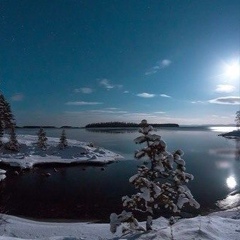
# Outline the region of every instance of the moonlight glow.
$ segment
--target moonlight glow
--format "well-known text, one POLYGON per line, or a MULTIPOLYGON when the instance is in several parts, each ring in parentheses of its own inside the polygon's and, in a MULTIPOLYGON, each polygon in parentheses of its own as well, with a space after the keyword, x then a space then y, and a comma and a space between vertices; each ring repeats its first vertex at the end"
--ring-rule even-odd
POLYGON ((227 178, 226 181, 228 188, 232 189, 236 187, 237 183, 234 177, 232 176, 231 176, 227 178))
POLYGON ((230 64, 227 64, 225 67, 225 72, 224 74, 227 78, 234 79, 238 78, 240 74, 239 75, 240 71, 240 67, 238 62, 237 61, 230 64))

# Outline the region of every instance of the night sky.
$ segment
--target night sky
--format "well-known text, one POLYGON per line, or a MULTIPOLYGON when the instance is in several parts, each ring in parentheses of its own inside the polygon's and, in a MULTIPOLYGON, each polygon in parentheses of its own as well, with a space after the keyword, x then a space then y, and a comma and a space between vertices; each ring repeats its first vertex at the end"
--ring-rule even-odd
POLYGON ((5 97, 10 103, 18 125, 36 125, 40 124, 60 126, 64 125, 83 126, 89 123, 104 121, 122 121, 139 122, 144 118, 153 123, 177 123, 181 125, 198 124, 233 124, 235 115, 240 106, 239 73, 240 41, 240 0, 92 0, 0 0, 0 88, 5 97))

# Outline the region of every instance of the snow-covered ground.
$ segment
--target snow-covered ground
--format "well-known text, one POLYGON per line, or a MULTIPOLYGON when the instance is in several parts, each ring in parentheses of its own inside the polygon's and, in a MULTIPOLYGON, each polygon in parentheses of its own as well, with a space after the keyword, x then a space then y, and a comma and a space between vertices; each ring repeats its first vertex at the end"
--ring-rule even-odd
MULTIPOLYGON (((49 222, 40 222, 17 217, 4 214, 0 215, 0 240, 37 239, 64 240, 143 240, 155 240, 162 239, 168 240, 172 239, 177 240, 203 239, 230 240, 240 240, 240 208, 236 208, 224 211, 212 213, 206 216, 200 216, 192 218, 178 220, 174 225, 169 225, 169 221, 163 217, 153 220, 153 230, 148 232, 134 233, 130 233, 126 235, 122 235, 120 226, 115 234, 110 233, 110 224, 91 223, 81 222, 77 223, 49 222)), ((37 163, 60 163, 83 162, 95 162, 106 163, 121 158, 121 156, 105 149, 101 148, 91 147, 89 143, 85 143, 74 140, 68 140, 69 147, 64 150, 59 150, 58 145, 59 139, 53 138, 48 138, 48 149, 44 151, 39 150, 35 144, 38 136, 22 135, 17 137, 21 145, 21 150, 18 154, 13 154, 9 152, 0 153, 0 159, 6 163, 24 168, 28 168, 33 166, 37 163)), ((234 194, 235 197, 240 198, 240 194, 234 194)), ((0 175, 5 175, 4 169, 0 175)), ((139 223, 144 227, 146 223, 139 223)))
POLYGON ((6 172, 6 171, 2 169, 0 169, 0 181, 1 181, 6 178, 6 174, 5 176, 6 172))
POLYGON ((163 239, 168 240, 172 239, 176 240, 205 239, 228 240, 240 240, 240 208, 234 208, 236 209, 213 213, 206 216, 200 216, 193 218, 185 219, 181 219, 171 226, 168 224, 168 220, 162 217, 153 221, 153 231, 124 235, 122 235, 119 228, 118 233, 112 234, 109 229, 110 228, 109 224, 74 223, 64 223, 42 222, 33 221, 8 215, 2 215, 1 218, 2 218, 0 228, 0 239, 4 240, 13 239, 37 239, 66 240, 110 240, 125 239, 132 240, 136 239, 143 240, 152 240, 163 239))
MULTIPOLYGON (((32 168, 35 164, 54 163, 61 163, 65 164, 78 163, 109 163, 117 160, 123 158, 122 156, 106 149, 98 147, 93 147, 90 143, 82 142, 75 140, 68 140, 68 147, 62 150, 59 147, 59 138, 54 138, 48 137, 47 145, 48 144, 47 150, 40 150, 37 146, 37 136, 29 135, 18 135, 17 138, 20 145, 20 150, 17 154, 3 149, 0 153, 0 161, 10 165, 11 166, 17 166, 23 168, 32 168)), ((7 142, 9 140, 5 137, 3 141, 7 142)))

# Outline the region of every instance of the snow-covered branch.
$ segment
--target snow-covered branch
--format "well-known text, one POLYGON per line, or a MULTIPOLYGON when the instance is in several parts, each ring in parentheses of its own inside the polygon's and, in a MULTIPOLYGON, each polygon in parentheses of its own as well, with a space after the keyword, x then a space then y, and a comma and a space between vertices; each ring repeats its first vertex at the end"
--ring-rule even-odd
MULTIPOLYGON (((201 207, 195 199, 186 185, 189 181, 194 179, 193 175, 186 172, 186 163, 183 158, 184 152, 181 150, 176 150, 175 152, 171 153, 167 151, 167 144, 162 140, 161 136, 149 133, 153 131, 153 127, 149 125, 145 119, 141 123, 141 127, 138 131, 142 134, 133 141, 138 144, 145 143, 147 146, 135 152, 135 158, 140 159, 147 156, 151 164, 151 169, 144 165, 143 165, 138 168, 138 172, 129 179, 129 182, 139 191, 131 196, 126 196, 122 197, 123 207, 135 211, 145 212, 147 216, 146 223, 146 230, 151 230, 151 220, 154 215, 154 209, 166 208, 175 213, 179 213, 186 203, 196 208, 201 207)), ((118 223, 115 227, 119 226, 122 218, 122 213, 119 215, 111 215, 118 219, 118 223)), ((135 219, 131 212, 131 217, 128 219, 135 219)))

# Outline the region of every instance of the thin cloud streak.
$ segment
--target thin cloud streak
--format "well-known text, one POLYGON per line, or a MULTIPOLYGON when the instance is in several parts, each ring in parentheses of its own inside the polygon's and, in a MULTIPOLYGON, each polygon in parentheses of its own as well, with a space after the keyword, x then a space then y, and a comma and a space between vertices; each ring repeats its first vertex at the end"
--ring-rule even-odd
POLYGON ((156 114, 165 114, 167 112, 158 111, 160 112, 153 112, 156 114))
POLYGON ((209 100, 208 102, 210 103, 219 104, 232 105, 236 105, 240 104, 240 97, 236 96, 228 96, 226 97, 221 97, 209 100))
POLYGON ((69 105, 78 106, 89 105, 95 105, 104 104, 101 102, 90 102, 80 101, 76 101, 74 102, 68 102, 64 104, 69 105))
POLYGON ((145 93, 141 93, 137 94, 138 97, 147 98, 151 98, 155 97, 155 94, 152 94, 144 92, 145 93))
POLYGON ((164 94, 160 94, 161 97, 169 98, 173 98, 171 96, 164 94))
POLYGON ((202 101, 198 100, 199 101, 193 101, 190 103, 195 104, 202 104, 206 102, 202 101))
POLYGON ((110 110, 116 110, 120 108, 110 107, 109 108, 105 108, 105 109, 110 110))
POLYGON ((168 67, 171 65, 172 61, 168 59, 163 59, 163 60, 156 62, 156 64, 145 72, 145 75, 151 75, 156 73, 160 70, 168 67))
POLYGON ((104 110, 90 110, 87 112, 94 113, 103 113, 118 114, 124 114, 128 112, 126 111, 118 111, 104 110))

